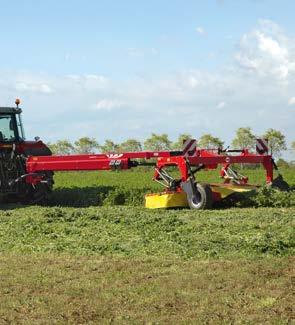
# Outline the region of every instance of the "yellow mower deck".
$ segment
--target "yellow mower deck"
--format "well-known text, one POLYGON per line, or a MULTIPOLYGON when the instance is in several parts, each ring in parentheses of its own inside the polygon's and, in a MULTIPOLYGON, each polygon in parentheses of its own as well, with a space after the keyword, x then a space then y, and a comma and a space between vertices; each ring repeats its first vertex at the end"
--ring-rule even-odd
POLYGON ((224 184, 212 183, 208 185, 210 185, 212 192, 215 192, 220 194, 221 195, 221 199, 223 199, 234 193, 243 193, 252 191, 258 189, 258 186, 254 185, 244 184, 246 185, 227 184, 224 184))
MULTIPOLYGON (((189 205, 187 200, 187 196, 185 192, 164 192, 160 193, 147 194, 145 197, 145 207, 150 209, 167 208, 188 207, 189 205)), ((252 191, 258 189, 258 186, 252 185, 246 185, 224 184, 213 183, 209 184, 213 193, 219 193, 221 200, 235 193, 243 193, 252 191)))
POLYGON ((189 207, 187 199, 187 196, 185 192, 168 192, 170 193, 162 192, 164 193, 159 193, 147 194, 145 197, 145 207, 151 209, 164 208, 189 207))

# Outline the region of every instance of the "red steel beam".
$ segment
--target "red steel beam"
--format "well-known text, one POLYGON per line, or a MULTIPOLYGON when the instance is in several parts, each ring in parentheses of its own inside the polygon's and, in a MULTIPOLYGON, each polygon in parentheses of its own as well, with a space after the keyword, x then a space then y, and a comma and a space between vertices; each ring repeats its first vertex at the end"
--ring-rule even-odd
POLYGON ((106 154, 78 155, 56 156, 31 156, 27 159, 26 164, 27 172, 31 173, 43 171, 58 171, 91 170, 109 170, 113 168, 112 163, 120 162, 120 169, 127 169, 131 167, 129 163, 131 159, 149 159, 163 157, 169 157, 174 153, 167 151, 163 152, 134 152, 118 154, 106 154))
POLYGON ((181 172, 183 181, 188 178, 188 163, 192 166, 197 166, 203 164, 205 168, 216 169, 219 164, 234 164, 238 163, 245 164, 263 164, 266 171, 266 181, 270 183, 273 179, 273 167, 272 156, 268 155, 251 154, 247 150, 243 150, 240 154, 236 155, 219 154, 211 151, 201 150, 195 150, 194 155, 190 156, 185 155, 181 152, 172 151, 144 152, 134 152, 114 154, 73 155, 63 156, 32 156, 27 159, 26 166, 28 173, 33 173, 45 171, 58 171, 97 170, 128 169, 132 167, 132 159, 157 159, 156 165, 159 169, 171 165, 177 166, 181 172))

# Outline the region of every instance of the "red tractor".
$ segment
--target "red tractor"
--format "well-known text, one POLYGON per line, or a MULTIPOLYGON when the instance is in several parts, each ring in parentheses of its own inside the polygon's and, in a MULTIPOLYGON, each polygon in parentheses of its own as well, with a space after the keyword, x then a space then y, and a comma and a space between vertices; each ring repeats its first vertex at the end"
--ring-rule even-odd
POLYGON ((26 141, 21 116, 22 111, 19 107, 19 100, 16 100, 16 107, 0 107, 0 197, 1 201, 9 202, 12 201, 19 201, 23 203, 36 203, 44 200, 48 193, 51 191, 53 183, 53 173, 48 171, 46 182, 41 182, 35 185, 22 181, 15 181, 22 178, 26 174, 26 159, 30 156, 46 156, 51 155, 51 151, 43 142, 36 138, 36 141, 26 141))

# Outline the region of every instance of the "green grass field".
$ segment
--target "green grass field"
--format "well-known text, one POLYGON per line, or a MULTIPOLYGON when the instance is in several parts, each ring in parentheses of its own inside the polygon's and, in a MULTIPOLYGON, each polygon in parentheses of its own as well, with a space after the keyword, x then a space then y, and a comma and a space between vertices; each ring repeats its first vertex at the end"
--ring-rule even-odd
MULTIPOLYGON (((48 205, 41 207, 3 206, 0 212, 0 323, 47 324, 77 323, 82 324, 114 323, 133 324, 148 323, 152 324, 173 323, 258 323, 289 324, 295 320, 292 293, 294 282, 294 226, 295 206, 292 196, 284 197, 280 207, 221 208, 209 211, 175 210, 146 210, 142 205, 144 193, 160 190, 157 184, 150 181, 152 171, 139 169, 131 172, 59 173, 55 176, 55 189, 48 205)), ((262 183, 262 171, 246 171, 253 183, 262 183)), ((291 185, 295 185, 295 170, 286 170, 282 172, 291 185)), ((217 181, 215 172, 200 173, 200 180, 217 181)))

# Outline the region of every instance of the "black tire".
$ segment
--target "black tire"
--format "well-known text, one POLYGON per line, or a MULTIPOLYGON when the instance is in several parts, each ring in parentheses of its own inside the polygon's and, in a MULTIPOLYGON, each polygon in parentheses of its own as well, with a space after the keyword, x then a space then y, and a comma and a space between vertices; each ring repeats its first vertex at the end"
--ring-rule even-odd
POLYGON ((271 187, 275 188, 281 191, 289 191, 290 189, 290 187, 288 183, 283 179, 282 175, 280 175, 276 178, 275 178, 271 184, 271 187))
POLYGON ((29 190, 26 196, 20 198, 20 202, 25 205, 44 204, 48 201, 48 198, 51 192, 51 191, 50 187, 46 184, 41 184, 43 183, 39 184, 36 184, 34 188, 33 185, 29 190))
POLYGON ((191 209, 203 210, 206 209, 211 209, 213 204, 213 198, 212 191, 209 185, 208 184, 204 184, 196 183, 196 195, 197 196, 188 198, 188 203, 191 209))

